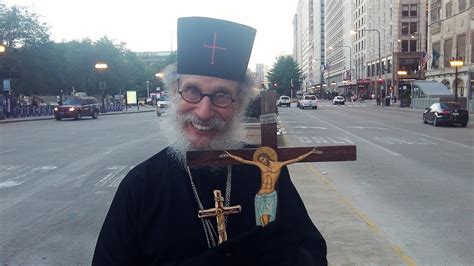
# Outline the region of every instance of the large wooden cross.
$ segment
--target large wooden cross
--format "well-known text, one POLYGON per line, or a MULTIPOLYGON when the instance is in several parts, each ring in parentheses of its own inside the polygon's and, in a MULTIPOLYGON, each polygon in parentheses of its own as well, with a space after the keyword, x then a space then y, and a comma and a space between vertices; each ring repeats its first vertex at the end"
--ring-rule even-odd
MULTIPOLYGON (((260 118, 261 126, 261 147, 271 147, 277 154, 278 161, 286 161, 297 158, 302 155, 312 151, 315 147, 297 147, 279 148, 277 141, 277 118, 276 93, 271 91, 266 91, 261 93, 261 114, 260 118)), ((298 162, 312 162, 335 161, 351 161, 356 160, 356 145, 346 145, 344 146, 321 146, 315 148, 318 150, 298 162)), ((241 164, 241 162, 228 156, 222 156, 226 151, 213 150, 215 151, 187 151, 186 158, 188 166, 209 165, 230 165, 241 164)), ((227 150, 228 153, 242 158, 246 160, 251 160, 257 148, 246 148, 248 149, 227 150)), ((225 229, 225 222, 218 219, 218 227, 225 229)), ((217 200, 216 203, 216 208, 210 209, 209 212, 216 212, 217 208, 217 200)), ((221 217, 227 214, 224 212, 221 217)), ((221 238, 221 232, 218 237, 221 238)))
MULTIPOLYGON (((276 151, 279 161, 284 161, 295 158, 312 150, 315 147, 293 147, 279 148, 277 142, 277 130, 276 99, 275 92, 271 91, 266 91, 261 93, 261 114, 260 118, 261 126, 261 146, 266 146, 270 147, 276 151)), ((317 149, 323 153, 310 155, 300 162, 316 162, 339 161, 352 161, 356 160, 356 145, 343 145, 341 146, 318 146, 317 149)), ((233 165, 242 163, 228 157, 221 158, 224 151, 214 150, 216 151, 188 151, 186 156, 188 166, 209 165, 233 165)), ((256 148, 247 148, 249 149, 227 150, 232 154, 246 159, 251 160, 256 148)))

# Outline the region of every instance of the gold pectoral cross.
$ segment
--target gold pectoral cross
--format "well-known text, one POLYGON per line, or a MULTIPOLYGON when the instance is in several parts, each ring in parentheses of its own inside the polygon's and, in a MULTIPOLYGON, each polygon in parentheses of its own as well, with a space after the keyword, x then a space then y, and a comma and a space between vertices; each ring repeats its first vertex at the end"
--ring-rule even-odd
POLYGON ((224 243, 227 239, 226 227, 225 220, 225 216, 231 214, 238 213, 242 210, 240 205, 225 207, 223 203, 225 198, 223 198, 220 190, 214 190, 215 208, 204 210, 200 210, 198 213, 198 217, 201 218, 216 217, 218 236, 218 244, 224 243))

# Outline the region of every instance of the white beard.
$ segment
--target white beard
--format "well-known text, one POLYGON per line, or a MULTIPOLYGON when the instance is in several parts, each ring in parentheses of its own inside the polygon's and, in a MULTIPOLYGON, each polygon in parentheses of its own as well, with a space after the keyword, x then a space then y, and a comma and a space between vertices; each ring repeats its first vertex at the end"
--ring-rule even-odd
POLYGON ((244 139, 244 132, 240 124, 241 120, 241 115, 236 115, 231 121, 226 124, 222 119, 216 118, 210 123, 220 129, 219 133, 214 137, 206 147, 197 148, 193 146, 191 141, 188 136, 185 135, 183 127, 186 122, 192 120, 196 121, 199 119, 192 114, 186 114, 182 115, 177 113, 177 103, 173 102, 165 112, 163 116, 160 118, 159 127, 161 130, 160 135, 167 139, 168 143, 171 143, 170 148, 170 155, 185 166, 185 155, 187 151, 196 150, 204 151, 205 150, 214 150, 235 149, 242 148, 244 139))

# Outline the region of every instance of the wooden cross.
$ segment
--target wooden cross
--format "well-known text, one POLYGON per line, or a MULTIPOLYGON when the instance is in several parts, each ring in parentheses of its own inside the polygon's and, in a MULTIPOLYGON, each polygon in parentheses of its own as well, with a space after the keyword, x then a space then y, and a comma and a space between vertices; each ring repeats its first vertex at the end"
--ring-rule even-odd
MULTIPOLYGON (((276 131, 277 133, 276 99, 275 92, 271 91, 266 91, 261 93, 261 114, 260 118, 261 124, 261 146, 266 146, 270 147, 276 151, 278 156, 278 161, 284 161, 295 158, 312 150, 315 147, 298 147, 278 148, 276 131)), ((356 145, 343 145, 341 146, 318 146, 317 149, 323 153, 310 155, 300 162, 316 162, 339 161, 352 161, 356 160, 356 145)), ((222 158, 223 151, 216 150, 214 151, 188 151, 186 156, 188 166, 209 165, 234 165, 241 163, 229 157, 222 158)), ((256 148, 247 148, 249 149, 227 150, 232 154, 246 159, 251 160, 256 148)))
MULTIPOLYGON (((261 114, 260 118, 261 126, 261 147, 271 147, 277 154, 278 161, 288 161, 296 158, 311 151, 316 148, 317 152, 313 153, 298 162, 316 162, 339 161, 351 161, 356 160, 356 145, 334 146, 300 147, 278 148, 277 141, 277 129, 276 100, 277 96, 275 92, 269 91, 261 92, 261 114)), ((241 161, 232 158, 228 156, 222 156, 226 151, 214 150, 216 151, 189 151, 185 154, 188 166, 208 165, 232 165, 241 164, 241 161)), ((253 148, 246 148, 248 149, 226 150, 231 154, 242 158, 246 160, 252 160, 254 153, 257 149, 253 148)))
POLYGON ((217 224, 218 238, 218 245, 226 241, 227 237, 225 221, 225 216, 231 214, 238 213, 242 210, 240 205, 234 206, 224 207, 223 203, 225 198, 223 198, 220 190, 214 190, 215 208, 208 209, 204 210, 200 210, 198 213, 198 217, 201 218, 216 217, 217 224))

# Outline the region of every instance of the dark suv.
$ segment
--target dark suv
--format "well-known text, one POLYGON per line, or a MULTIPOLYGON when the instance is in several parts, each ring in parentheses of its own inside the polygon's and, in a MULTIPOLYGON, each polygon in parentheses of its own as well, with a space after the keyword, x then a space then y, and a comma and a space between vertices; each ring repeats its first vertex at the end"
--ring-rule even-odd
POLYGON ((73 118, 79 120, 84 116, 90 116, 94 119, 97 119, 99 115, 99 105, 96 98, 92 97, 76 97, 69 99, 65 100, 62 104, 54 108, 54 115, 55 119, 59 121, 63 118, 73 118))

